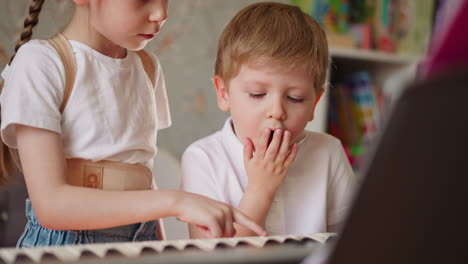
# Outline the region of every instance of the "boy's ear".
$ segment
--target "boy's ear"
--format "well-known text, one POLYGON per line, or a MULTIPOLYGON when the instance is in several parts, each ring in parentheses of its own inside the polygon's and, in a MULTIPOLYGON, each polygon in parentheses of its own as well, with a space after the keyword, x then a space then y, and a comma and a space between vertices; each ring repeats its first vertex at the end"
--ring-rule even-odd
POLYGON ((216 90, 218 107, 223 111, 229 111, 230 109, 229 99, 228 90, 226 84, 223 79, 219 76, 215 75, 213 79, 213 82, 216 90))
POLYGON ((79 6, 87 6, 89 4, 89 0, 73 0, 74 3, 79 6))
POLYGON ((314 115, 316 107, 322 96, 324 92, 324 88, 322 88, 318 93, 315 100, 315 104, 313 110, 313 111, 309 119, 309 121, 312 121, 314 119, 314 115))

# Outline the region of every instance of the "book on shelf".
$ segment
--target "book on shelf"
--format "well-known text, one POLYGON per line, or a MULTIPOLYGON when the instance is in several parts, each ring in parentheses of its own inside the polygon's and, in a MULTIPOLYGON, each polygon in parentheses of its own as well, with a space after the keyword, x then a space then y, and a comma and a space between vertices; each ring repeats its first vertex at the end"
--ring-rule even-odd
POLYGON ((433 0, 422 0, 404 1, 398 1, 397 14, 400 19, 395 22, 396 31, 398 43, 398 53, 403 54, 411 54, 420 56, 425 54, 429 44, 432 28, 432 20, 435 4, 433 0))
POLYGON ((435 0, 318 0, 290 0, 291 4, 298 6, 306 13, 315 18, 323 27, 327 33, 330 46, 378 50, 383 52, 405 54, 420 56, 426 51, 430 36, 435 5, 435 0))
POLYGON ((382 96, 374 86, 368 71, 359 71, 345 77, 343 80, 332 85, 330 95, 328 126, 328 132, 341 140, 343 146, 354 169, 358 170, 361 165, 363 155, 370 145, 381 123, 382 111, 384 109, 383 104, 382 96))

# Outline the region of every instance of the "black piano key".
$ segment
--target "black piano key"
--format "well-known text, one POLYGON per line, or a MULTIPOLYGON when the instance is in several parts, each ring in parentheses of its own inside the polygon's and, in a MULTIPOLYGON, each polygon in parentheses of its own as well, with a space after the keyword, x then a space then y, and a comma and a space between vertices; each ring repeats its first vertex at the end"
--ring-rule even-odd
POLYGON ((34 261, 27 255, 23 253, 18 253, 15 258, 14 264, 15 263, 34 263, 34 261))
POLYGON ((302 244, 317 243, 319 242, 313 239, 308 237, 305 237, 300 240, 302 244))
POLYGON ((216 242, 215 249, 221 249, 230 248, 232 247, 228 244, 223 242, 218 242, 217 244, 216 242))
POLYGON ((86 249, 82 251, 81 250, 80 258, 99 258, 99 256, 98 256, 93 252, 90 250, 86 249))
POLYGON ((47 262, 45 263, 49 262, 54 261, 59 261, 59 260, 56 255, 53 255, 55 254, 48 252, 46 252, 42 254, 40 261, 43 262, 47 262))
POLYGON ((284 240, 283 244, 294 245, 302 245, 304 244, 304 240, 292 239, 293 238, 288 238, 284 240))
POLYGON ((278 245, 282 244, 282 243, 276 240, 272 239, 268 239, 264 244, 264 246, 274 245, 278 245))
POLYGON ((145 248, 144 246, 140 252, 141 257, 142 256, 146 256, 150 255, 159 254, 155 249, 151 247, 145 246, 145 248))
POLYGON ((127 257, 118 250, 113 248, 112 248, 110 249, 108 249, 105 254, 105 257, 127 257))
POLYGON ((328 237, 326 241, 323 243, 334 243, 338 238, 338 236, 337 235, 333 235, 333 236, 328 237))
POLYGON ((252 245, 246 241, 239 241, 236 245, 235 247, 243 248, 244 247, 252 247, 252 245))
POLYGON ((187 244, 184 248, 184 250, 200 250, 202 249, 195 244, 187 244))
POLYGON ((178 251, 178 250, 175 246, 171 245, 167 245, 163 248, 163 252, 171 252, 178 251))

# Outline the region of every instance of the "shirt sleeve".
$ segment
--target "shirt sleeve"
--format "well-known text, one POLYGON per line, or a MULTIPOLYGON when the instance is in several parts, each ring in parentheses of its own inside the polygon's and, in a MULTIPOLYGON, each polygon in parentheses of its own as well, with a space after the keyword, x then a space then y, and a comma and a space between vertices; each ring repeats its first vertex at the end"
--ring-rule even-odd
POLYGON ((182 172, 181 189, 188 192, 196 193, 218 201, 225 202, 223 198, 216 190, 220 190, 216 181, 213 168, 209 158, 203 150, 192 146, 190 146, 184 153, 182 157, 182 172))
POLYGON ((341 144, 337 139, 335 144, 333 145, 334 151, 332 151, 333 155, 331 156, 330 173, 330 179, 328 188, 327 207, 327 226, 339 226, 343 221, 351 205, 355 184, 355 176, 341 144))
POLYGON ((163 71, 158 59, 154 55, 150 54, 153 60, 155 65, 155 91, 157 112, 158 126, 158 130, 167 128, 171 126, 171 119, 168 98, 166 88, 163 71))
POLYGON ((61 115, 59 108, 62 101, 65 82, 64 77, 64 69, 59 57, 54 48, 45 41, 32 40, 21 47, 15 57, 11 65, 6 67, 2 75, 5 79, 3 91, 0 98, 1 110, 1 136, 5 144, 12 148, 17 148, 16 135, 16 125, 19 124, 53 131, 61 134, 61 115))

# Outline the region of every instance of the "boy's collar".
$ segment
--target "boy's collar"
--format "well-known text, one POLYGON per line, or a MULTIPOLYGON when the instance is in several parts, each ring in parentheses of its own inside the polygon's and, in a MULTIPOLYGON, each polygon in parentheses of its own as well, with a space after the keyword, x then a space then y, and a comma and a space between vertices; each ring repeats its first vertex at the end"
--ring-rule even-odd
POLYGON ((234 131, 232 120, 232 117, 228 117, 223 128, 223 132, 228 136, 229 140, 235 142, 236 146, 237 144, 243 147, 243 144, 236 135, 234 131))

